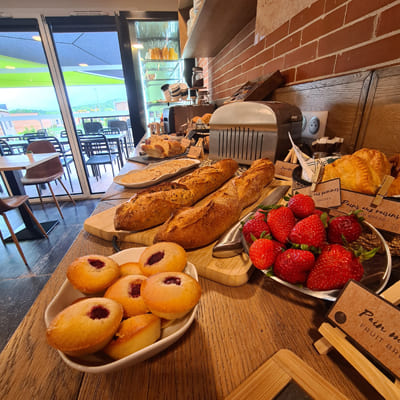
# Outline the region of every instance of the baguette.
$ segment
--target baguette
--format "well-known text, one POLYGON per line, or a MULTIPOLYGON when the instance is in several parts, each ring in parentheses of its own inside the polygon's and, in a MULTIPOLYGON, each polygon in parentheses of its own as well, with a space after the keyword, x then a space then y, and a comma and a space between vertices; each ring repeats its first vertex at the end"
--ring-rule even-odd
POLYGON ((191 207, 186 207, 176 211, 158 230, 155 235, 154 242, 169 241, 177 243, 186 249, 192 249, 205 246, 216 240, 235 223, 239 220, 240 215, 244 208, 258 200, 262 189, 270 183, 273 179, 275 170, 272 162, 267 159, 261 159, 253 162, 250 168, 240 176, 232 179, 210 197, 203 205, 191 207))
POLYGON ((162 183, 153 187, 135 194, 130 200, 117 207, 114 217, 114 223, 115 229, 120 230, 138 231, 150 228, 161 224, 167 220, 175 210, 193 205, 196 201, 217 189, 225 182, 232 177, 238 168, 237 162, 231 159, 227 159, 216 162, 213 166, 202 167, 179 179, 175 182, 170 182, 162 183))

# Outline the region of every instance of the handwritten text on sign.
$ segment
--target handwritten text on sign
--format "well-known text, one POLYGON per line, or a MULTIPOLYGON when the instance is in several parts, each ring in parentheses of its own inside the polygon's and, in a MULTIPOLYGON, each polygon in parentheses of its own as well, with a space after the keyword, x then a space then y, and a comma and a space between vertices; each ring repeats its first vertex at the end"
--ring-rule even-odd
POLYGON ((378 207, 371 206, 372 201, 374 200, 374 196, 366 195, 345 190, 341 190, 342 203, 338 210, 342 212, 347 213, 359 209, 363 210, 362 214, 365 219, 377 228, 396 233, 400 233, 400 203, 392 200, 384 199, 378 207))
POLYGON ((295 191, 311 196, 315 203, 316 207, 323 208, 337 207, 341 205, 341 200, 340 179, 334 179, 325 182, 319 183, 316 187, 315 191, 312 192, 310 186, 298 189, 295 191))
POLYGON ((328 314, 328 318, 369 353, 378 360, 395 375, 400 378, 400 310, 382 298, 369 291, 359 284, 354 281, 350 281, 341 294, 328 314))

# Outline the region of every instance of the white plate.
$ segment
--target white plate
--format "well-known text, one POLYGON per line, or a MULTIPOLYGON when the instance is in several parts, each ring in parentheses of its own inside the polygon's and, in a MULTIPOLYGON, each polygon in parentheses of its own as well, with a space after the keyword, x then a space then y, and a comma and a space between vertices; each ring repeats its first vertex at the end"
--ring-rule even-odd
MULTIPOLYGON (((183 158, 177 160, 188 160, 192 162, 192 164, 181 168, 173 173, 169 173, 161 175, 155 179, 144 181, 132 183, 123 182, 121 179, 126 176, 133 173, 132 171, 128 173, 123 175, 119 175, 114 178, 114 182, 123 186, 127 188, 142 188, 154 185, 162 181, 173 177, 178 175, 183 172, 191 169, 198 166, 201 162, 197 159, 183 158)), ((161 165, 165 163, 174 162, 170 159, 162 162, 153 163, 147 166, 140 171, 155 167, 161 165)))
MULTIPOLYGON (((58 350, 60 356, 67 365, 79 371, 93 373, 107 373, 131 366, 147 359, 162 351, 177 341, 183 335, 193 322, 198 306, 182 318, 174 321, 162 329, 161 338, 153 344, 119 360, 114 361, 99 353, 80 358, 71 357, 58 350)), ((48 327, 50 323, 57 314, 77 299, 85 296, 77 290, 66 280, 61 287, 59 291, 47 307, 44 315, 46 327, 48 327)), ((141 247, 124 250, 115 254, 110 257, 120 264, 132 261, 138 261, 140 255, 146 247, 141 247)), ((194 265, 189 262, 183 271, 198 281, 198 276, 197 271, 194 265)))

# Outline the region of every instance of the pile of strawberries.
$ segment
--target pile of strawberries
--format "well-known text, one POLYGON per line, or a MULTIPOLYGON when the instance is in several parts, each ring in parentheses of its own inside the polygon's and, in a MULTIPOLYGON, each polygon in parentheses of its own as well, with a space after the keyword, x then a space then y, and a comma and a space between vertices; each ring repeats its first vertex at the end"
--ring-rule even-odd
POLYGON ((356 251, 348 245, 357 240, 362 232, 361 222, 362 218, 357 211, 348 215, 340 216, 329 219, 327 213, 315 208, 315 203, 310 196, 298 193, 291 197, 286 206, 276 206, 261 208, 242 226, 242 232, 249 247, 249 257, 256 268, 264 270, 269 269, 275 276, 293 284, 301 284, 312 290, 318 291, 342 288, 350 279, 360 281, 364 272, 362 261, 375 255, 377 249, 373 249, 367 252, 360 248, 356 251))

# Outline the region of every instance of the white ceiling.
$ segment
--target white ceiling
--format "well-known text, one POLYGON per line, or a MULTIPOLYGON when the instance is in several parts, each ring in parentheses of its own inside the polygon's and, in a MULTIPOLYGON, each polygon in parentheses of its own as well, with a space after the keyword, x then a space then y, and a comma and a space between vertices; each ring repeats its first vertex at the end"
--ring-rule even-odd
POLYGON ((63 16, 84 14, 86 15, 107 14, 112 15, 116 12, 121 11, 177 11, 178 5, 178 0, 81 0, 62 0, 58 1, 52 0, 19 0, 1 0, 0 13, 0 17, 28 18, 40 15, 51 16, 63 16))

